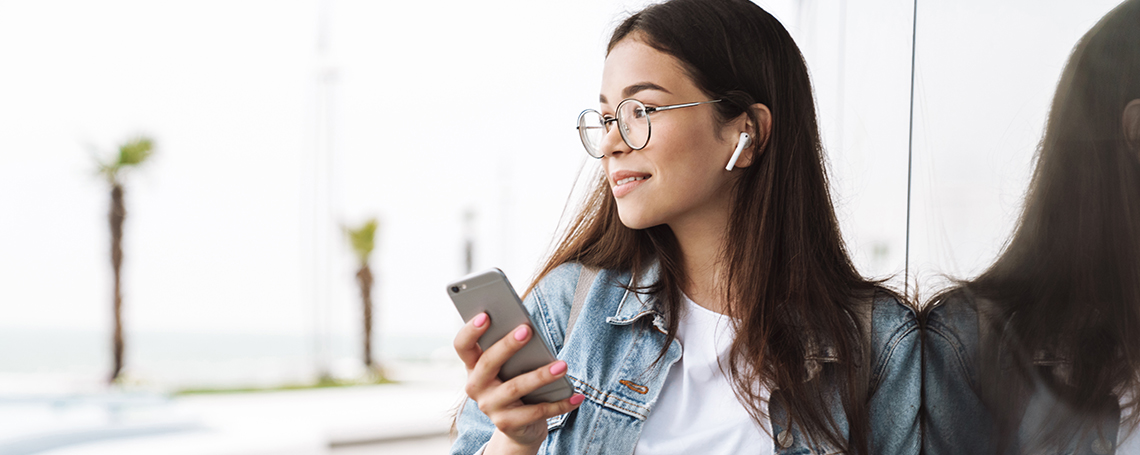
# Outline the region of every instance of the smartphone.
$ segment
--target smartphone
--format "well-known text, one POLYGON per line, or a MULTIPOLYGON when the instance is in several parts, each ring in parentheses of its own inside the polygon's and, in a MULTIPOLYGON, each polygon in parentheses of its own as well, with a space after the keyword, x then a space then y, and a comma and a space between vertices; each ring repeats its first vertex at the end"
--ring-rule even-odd
MULTIPOLYGON (((537 331, 538 325, 531 320, 529 314, 503 272, 497 268, 471 274, 447 285, 447 292, 465 322, 484 312, 488 313, 490 326, 478 341, 478 345, 485 351, 520 325, 528 324, 533 334, 528 343, 505 362, 498 374, 500 380, 505 381, 544 366, 557 360, 541 333, 537 331)), ((565 375, 564 376, 523 397, 522 402, 529 404, 557 401, 570 398, 575 391, 565 375)))

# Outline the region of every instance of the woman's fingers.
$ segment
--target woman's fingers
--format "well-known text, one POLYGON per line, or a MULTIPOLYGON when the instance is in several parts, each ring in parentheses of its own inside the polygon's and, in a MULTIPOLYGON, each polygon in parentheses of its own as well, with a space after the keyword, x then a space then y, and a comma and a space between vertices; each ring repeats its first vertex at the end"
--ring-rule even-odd
MULTIPOLYGON (((473 366, 469 367, 466 389, 467 395, 480 403, 480 409, 484 409, 486 401, 484 396, 487 391, 496 389, 502 383, 498 378, 498 374, 504 362, 525 345, 532 335, 529 326, 521 325, 479 355, 473 366)), ((501 407, 501 403, 494 403, 495 408, 501 407)))
POLYGON ((461 359, 469 370, 474 368, 482 353, 482 349, 478 345, 478 340, 486 331, 489 326, 488 321, 488 315, 485 313, 481 313, 473 318, 459 331, 454 340, 454 348, 461 359))
POLYGON ((554 402, 525 405, 495 413, 492 421, 499 430, 509 434, 520 428, 569 412, 580 406, 585 398, 583 394, 574 394, 571 398, 554 402))
POLYGON ((494 400, 498 402, 504 402, 508 403, 516 401, 540 388, 557 380, 566 374, 567 364, 563 361, 559 360, 530 372, 520 375, 505 382, 494 392, 494 400))
POLYGON ((527 325, 520 325, 481 354, 468 376, 469 387, 472 382, 489 383, 495 380, 503 364, 529 341, 532 335, 532 331, 527 325))
POLYGON ((528 325, 521 325, 484 351, 478 347, 478 339, 485 333, 489 323, 485 314, 479 314, 462 328, 454 341, 454 347, 468 369, 467 395, 476 401, 480 410, 489 417, 499 430, 513 439, 538 437, 545 433, 545 419, 572 411, 584 401, 584 395, 576 394, 570 398, 556 402, 525 405, 520 401, 522 397, 566 375, 568 365, 563 361, 556 361, 502 383, 497 377, 504 363, 515 354, 533 338, 533 331, 528 325))
MULTIPOLYGON (((548 406, 530 405, 521 405, 521 398, 565 376, 567 369, 567 364, 563 361, 559 360, 511 379, 487 391, 477 402, 484 413, 491 415, 499 411, 508 410, 512 411, 516 408, 527 408, 531 414, 522 413, 523 417, 538 419, 537 414, 543 414, 556 411, 558 407, 552 408, 548 406)), ((550 405, 565 402, 565 400, 553 403, 544 403, 541 405, 550 405)), ((565 411, 561 411, 552 415, 557 415, 565 411)))

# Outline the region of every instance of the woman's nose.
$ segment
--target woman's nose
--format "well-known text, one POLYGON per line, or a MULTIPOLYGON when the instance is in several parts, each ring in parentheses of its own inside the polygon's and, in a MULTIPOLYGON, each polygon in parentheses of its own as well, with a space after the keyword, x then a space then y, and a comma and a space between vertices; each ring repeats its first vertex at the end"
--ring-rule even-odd
POLYGON ((619 154, 631 152, 632 148, 625 142, 620 133, 618 125, 614 125, 606 130, 599 145, 599 150, 602 154, 602 158, 613 156, 619 154))

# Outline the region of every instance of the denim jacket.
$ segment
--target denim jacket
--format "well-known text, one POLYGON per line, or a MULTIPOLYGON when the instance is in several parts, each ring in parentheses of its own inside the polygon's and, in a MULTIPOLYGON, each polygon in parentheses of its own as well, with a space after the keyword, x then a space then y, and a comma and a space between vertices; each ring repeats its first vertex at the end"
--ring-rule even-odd
MULTIPOLYGON (((1013 381, 1020 377, 1048 374, 1054 375, 1063 384, 1071 362, 1053 352, 1040 351, 1031 356, 1032 371, 1015 371, 1016 366, 1004 350, 1001 338, 1007 335, 1006 321, 999 321, 989 300, 972 298, 964 290, 951 295, 931 310, 925 318, 924 418, 926 431, 923 442, 924 453, 930 455, 969 454, 996 454, 999 450, 994 418, 981 397, 982 378, 992 379, 995 374, 1004 381, 1013 381), (998 354, 999 372, 983 373, 982 358, 998 354)), ((1084 418, 1075 420, 1081 428, 1063 428, 1072 435, 1058 435, 1055 427, 1044 424, 1071 410, 1043 385, 1035 383, 1012 388, 1022 415, 1016 435, 1003 452, 1009 454, 1032 453, 1106 455, 1114 452, 1120 411, 1103 418, 1084 418), (1041 445, 1047 438, 1059 436, 1063 441, 1050 446, 1041 445)))
MULTIPOLYGON (((524 300, 539 333, 568 365, 567 378, 586 399, 578 409, 547 420, 549 434, 538 454, 633 454, 644 423, 656 403, 670 367, 682 356, 682 344, 674 339, 661 362, 653 363, 665 341, 666 320, 655 306, 652 296, 628 291, 622 286, 632 283, 631 273, 601 269, 589 288, 584 305, 568 339, 564 334, 581 265, 565 263, 546 276, 524 300), (641 330, 633 323, 647 317, 658 330, 641 330)), ((873 368, 870 372, 871 450, 875 454, 918 454, 920 444, 918 417, 921 381, 918 323, 914 312, 891 298, 876 300, 872 315, 873 368)), ((494 425, 469 398, 457 418, 458 437, 450 451, 454 454, 478 453, 494 433, 494 425)), ((835 453, 824 446, 809 447, 796 428, 784 428, 775 422, 771 428, 777 454, 835 453)), ((776 389, 769 402, 770 421, 786 423, 786 411, 776 389)), ((831 413, 846 435, 846 418, 836 395, 831 413)), ((657 267, 651 267, 639 277, 638 287, 656 282, 657 267)), ((821 362, 838 361, 834 357, 818 356, 807 360, 821 362)))

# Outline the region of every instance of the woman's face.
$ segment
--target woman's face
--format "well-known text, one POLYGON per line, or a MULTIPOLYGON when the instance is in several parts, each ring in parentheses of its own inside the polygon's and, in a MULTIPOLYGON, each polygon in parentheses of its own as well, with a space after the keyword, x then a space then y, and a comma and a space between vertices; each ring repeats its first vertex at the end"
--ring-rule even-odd
MULTIPOLYGON (((683 226, 709 222, 726 222, 730 207, 730 182, 734 173, 724 170, 741 132, 746 132, 744 116, 726 125, 718 124, 712 104, 650 113, 652 133, 648 144, 641 150, 632 150, 622 139, 617 127, 611 127, 599 145, 604 155, 601 161, 617 204, 620 219, 628 228, 641 229, 667 223, 675 230, 683 226), (628 181, 630 177, 647 177, 642 180, 628 181)), ((709 99, 689 78, 676 58, 656 50, 635 38, 625 38, 612 49, 605 61, 601 94, 601 114, 612 118, 618 105, 624 98, 635 98, 650 107, 705 101, 709 99)), ((738 168, 749 161, 742 156, 738 168)))

